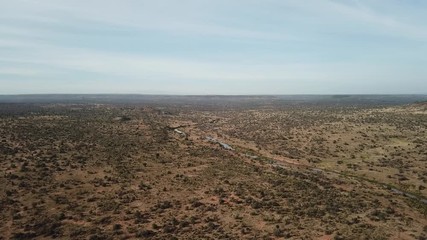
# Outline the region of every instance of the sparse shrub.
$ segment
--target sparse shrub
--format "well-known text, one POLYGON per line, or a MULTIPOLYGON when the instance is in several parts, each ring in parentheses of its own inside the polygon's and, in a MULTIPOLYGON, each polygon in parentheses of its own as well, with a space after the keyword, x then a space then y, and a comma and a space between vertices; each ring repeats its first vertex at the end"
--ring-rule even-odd
POLYGON ((140 190, 142 190, 147 191, 152 189, 152 187, 148 184, 147 184, 142 181, 141 181, 139 185, 138 185, 140 190))
POLYGON ((283 234, 283 230, 278 226, 280 225, 276 225, 273 231, 274 236, 277 237, 281 237, 285 234, 283 234))

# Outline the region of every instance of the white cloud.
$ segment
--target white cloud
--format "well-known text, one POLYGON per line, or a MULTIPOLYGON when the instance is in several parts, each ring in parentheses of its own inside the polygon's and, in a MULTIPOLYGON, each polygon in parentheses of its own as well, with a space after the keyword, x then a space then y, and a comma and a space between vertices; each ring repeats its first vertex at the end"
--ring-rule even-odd
MULTIPOLYGON (((403 6, 391 0, 384 1, 380 1, 380 4, 384 5, 394 5, 394 15, 388 14, 374 10, 369 4, 375 1, 360 1, 356 0, 352 1, 335 1, 331 0, 315 1, 307 1, 291 0, 283 1, 271 0, 280 5, 290 5, 298 8, 298 9, 310 14, 318 14, 317 18, 321 21, 330 21, 335 25, 343 25, 339 27, 335 26, 336 30, 346 32, 346 31, 357 30, 355 29, 346 29, 346 26, 348 20, 361 24, 370 24, 365 26, 374 27, 379 33, 418 40, 427 40, 427 27, 421 23, 418 25, 406 22, 399 17, 397 13, 402 10, 403 6)), ((364 26, 362 25, 357 26, 347 26, 347 28, 357 27, 358 31, 363 30, 364 26)), ((408 14, 417 9, 410 8, 410 10, 406 10, 408 14)), ((411 15, 405 15, 405 19, 411 19, 411 15)))
MULTIPOLYGON (((296 38, 285 33, 256 30, 249 27, 235 27, 228 25, 221 24, 207 18, 215 4, 209 1, 136 1, 130 0, 116 1, 108 0, 76 1, 47 0, 43 1, 29 0, 16 0, 7 8, 0 10, 0 14, 5 18, 25 20, 39 24, 56 23, 69 24, 74 25, 76 20, 81 21, 87 21, 114 27, 123 27, 135 30, 146 30, 166 32, 170 34, 189 35, 199 35, 266 40, 295 40, 296 38)), ((24 32, 20 29, 9 28, 9 31, 24 32)), ((0 25, 0 30, 5 27, 0 25)))
POLYGON ((64 48, 30 43, 26 46, 22 43, 21 49, 25 54, 17 55, 13 54, 0 56, 0 60, 11 65, 28 65, 37 71, 26 70, 22 68, 0 69, 0 73, 19 74, 26 74, 51 75, 54 69, 62 69, 68 72, 86 72, 98 74, 102 76, 133 79, 150 80, 204 81, 210 81, 255 82, 261 83, 267 81, 273 82, 302 81, 322 81, 326 83, 342 79, 346 81, 363 80, 373 76, 378 76, 378 70, 382 67, 379 65, 373 66, 369 64, 345 63, 282 63, 278 62, 269 64, 257 62, 246 63, 235 63, 227 60, 207 61, 197 61, 183 58, 163 57, 151 57, 135 54, 114 53, 77 48, 64 48))
MULTIPOLYGON (((36 47, 30 43, 26 48, 28 53, 21 55, 12 55, 0 57, 0 60, 8 63, 52 66, 52 67, 75 71, 83 71, 116 76, 145 79, 176 79, 199 80, 233 80, 242 81, 253 80, 284 79, 288 77, 299 78, 307 77, 310 73, 304 73, 300 71, 301 65, 278 66, 251 64, 253 65, 235 64, 228 62, 206 62, 175 58, 146 57, 139 55, 95 51, 87 49, 62 48, 45 45, 39 45, 36 47)), ((24 48, 23 44, 20 48, 24 48)))
POLYGON ((11 75, 15 76, 32 77, 37 76, 37 75, 41 74, 40 70, 32 68, 24 67, 0 67, 0 75, 11 75))

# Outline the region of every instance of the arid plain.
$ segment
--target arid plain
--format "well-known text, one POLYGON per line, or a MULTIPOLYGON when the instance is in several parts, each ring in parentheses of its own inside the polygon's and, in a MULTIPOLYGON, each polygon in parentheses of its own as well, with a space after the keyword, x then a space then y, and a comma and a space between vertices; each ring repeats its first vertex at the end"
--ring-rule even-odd
POLYGON ((143 99, 120 101, 114 98, 109 100, 85 99, 65 101, 46 100, 33 103, 3 102, 0 106, 0 239, 45 239, 55 238, 78 239, 341 239, 427 239, 427 105, 425 96, 418 96, 416 101, 389 96, 385 100, 381 97, 358 96, 296 97, 253 96, 231 97, 147 97, 143 99))

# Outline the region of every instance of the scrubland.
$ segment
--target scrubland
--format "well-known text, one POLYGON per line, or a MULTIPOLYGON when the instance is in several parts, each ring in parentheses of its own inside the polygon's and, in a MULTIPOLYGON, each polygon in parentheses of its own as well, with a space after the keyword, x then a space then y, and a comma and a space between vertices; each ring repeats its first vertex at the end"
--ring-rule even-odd
POLYGON ((0 104, 0 239, 246 239, 427 239, 427 103, 418 103, 398 105, 286 103, 255 99, 250 103, 196 103, 104 104, 80 103, 0 104), (232 151, 207 138, 216 139, 231 146, 232 151))

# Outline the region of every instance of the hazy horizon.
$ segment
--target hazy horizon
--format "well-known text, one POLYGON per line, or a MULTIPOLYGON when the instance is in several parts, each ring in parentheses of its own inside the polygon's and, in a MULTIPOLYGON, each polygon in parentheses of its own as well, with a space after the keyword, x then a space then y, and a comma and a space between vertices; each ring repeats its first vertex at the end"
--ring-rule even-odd
POLYGON ((293 0, 243 1, 198 1, 194 0, 176 1, 95 0, 89 1, 28 0, 0 1, 0 95, 33 94, 116 94, 171 95, 332 95, 377 94, 381 95, 408 94, 427 94, 427 9, 427 3, 419 1, 353 0, 341 1, 323 0, 306 2, 293 0))

